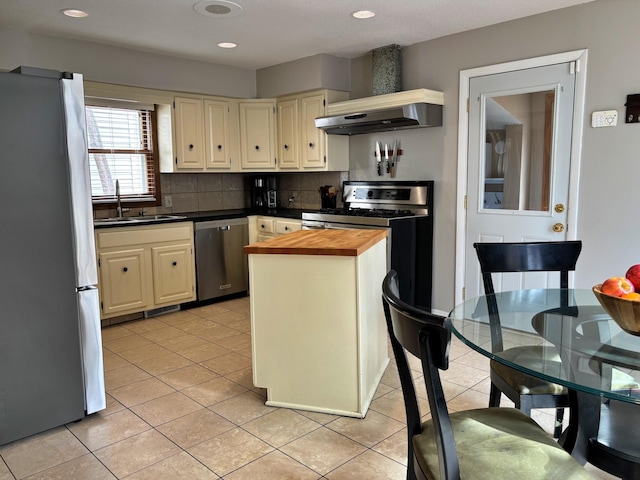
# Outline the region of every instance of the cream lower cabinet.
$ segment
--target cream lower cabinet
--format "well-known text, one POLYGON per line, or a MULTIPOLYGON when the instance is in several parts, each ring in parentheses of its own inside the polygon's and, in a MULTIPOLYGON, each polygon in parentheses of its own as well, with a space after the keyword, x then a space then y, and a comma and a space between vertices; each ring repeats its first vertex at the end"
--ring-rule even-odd
POLYGON ((193 224, 188 221, 174 224, 150 225, 142 227, 123 227, 96 230, 96 242, 99 271, 99 288, 101 304, 101 318, 108 318, 192 301, 196 299, 195 286, 195 272, 193 248, 193 224))
MULTIPOLYGON (((277 237, 277 236, 301 230, 301 220, 295 219, 276 217, 257 216, 255 219, 255 237, 250 234, 249 244, 262 241, 277 237)), ((250 229, 250 233, 254 230, 250 229)))
POLYGON ((349 171, 349 137, 341 135, 328 135, 323 131, 315 126, 315 118, 326 115, 326 104, 347 100, 350 95, 346 92, 322 89, 277 98, 278 114, 278 145, 279 169, 285 171, 349 171))

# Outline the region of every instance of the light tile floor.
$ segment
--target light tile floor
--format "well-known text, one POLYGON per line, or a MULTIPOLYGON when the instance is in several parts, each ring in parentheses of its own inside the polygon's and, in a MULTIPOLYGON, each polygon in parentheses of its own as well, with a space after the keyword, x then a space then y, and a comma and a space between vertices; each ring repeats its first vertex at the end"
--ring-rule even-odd
MULTIPOLYGON (((0 447, 0 479, 131 480, 164 479, 286 480, 343 479, 400 480, 406 476, 406 440, 404 407, 396 368, 393 359, 384 375, 365 419, 358 419, 265 406, 265 391, 252 385, 249 298, 245 297, 110 327, 103 329, 104 355, 108 409, 80 421, 0 447)), ((451 411, 486 406, 488 402, 488 361, 454 339, 450 369, 442 376, 451 411)), ((533 412, 533 417, 550 433, 553 422, 552 411, 533 412)), ((614 478, 587 466, 598 479, 614 478)), ((416 377, 420 377, 420 365, 415 362, 416 377)), ((427 402, 423 397, 422 410, 428 412, 427 402)))

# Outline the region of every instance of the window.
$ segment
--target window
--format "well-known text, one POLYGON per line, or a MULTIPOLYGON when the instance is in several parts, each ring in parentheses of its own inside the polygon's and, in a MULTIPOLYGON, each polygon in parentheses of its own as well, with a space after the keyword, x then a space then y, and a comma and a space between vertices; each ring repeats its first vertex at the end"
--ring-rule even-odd
POLYGON ((122 201, 131 205, 140 204, 146 205, 159 203, 159 189, 158 166, 154 145, 154 113, 152 109, 124 108, 119 107, 87 105, 86 111, 92 196, 94 203, 109 204, 115 201, 117 179, 122 201))

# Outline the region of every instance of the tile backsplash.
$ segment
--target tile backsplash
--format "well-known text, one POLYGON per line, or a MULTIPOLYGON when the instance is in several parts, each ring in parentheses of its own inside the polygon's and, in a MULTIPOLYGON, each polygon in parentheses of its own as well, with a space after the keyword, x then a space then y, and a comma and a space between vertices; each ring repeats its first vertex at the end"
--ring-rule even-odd
MULTIPOLYGON (((260 173, 184 173, 182 174, 161 174, 161 191, 163 199, 163 206, 143 208, 145 215, 178 213, 204 211, 249 208, 250 204, 250 177, 260 173)), ((320 172, 286 173, 279 172, 272 174, 276 176, 279 208, 319 209, 321 205, 319 186, 330 185, 341 190, 342 183, 349 179, 349 172, 320 172)), ((95 210, 96 219, 115 216, 115 209, 95 210)), ((135 208, 124 214, 127 216, 138 215, 141 209, 135 208)), ((342 205, 340 192, 338 198, 338 206, 342 205)))
MULTIPOLYGON (((308 209, 319 209, 321 206, 321 202, 319 190, 319 186, 329 185, 333 186, 341 190, 343 182, 349 180, 349 172, 307 172, 303 173, 281 173, 277 175, 279 201, 279 206, 284 207, 308 209), (293 198, 293 202, 289 202, 289 198, 293 198)), ((341 198, 341 191, 338 195, 338 207, 342 206, 341 198)))

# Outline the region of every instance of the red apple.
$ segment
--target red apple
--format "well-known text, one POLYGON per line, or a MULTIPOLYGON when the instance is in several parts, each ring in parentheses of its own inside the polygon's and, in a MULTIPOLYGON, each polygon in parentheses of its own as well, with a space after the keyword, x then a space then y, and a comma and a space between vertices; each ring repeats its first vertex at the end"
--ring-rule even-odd
POLYGON ((636 291, 633 285, 626 277, 610 277, 605 280, 602 284, 600 289, 602 293, 616 297, 620 297, 625 294, 630 293, 636 291))
POLYGON ((640 291, 640 264, 637 264, 630 267, 626 272, 625 276, 633 285, 636 291, 640 291))

